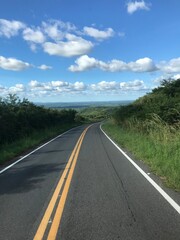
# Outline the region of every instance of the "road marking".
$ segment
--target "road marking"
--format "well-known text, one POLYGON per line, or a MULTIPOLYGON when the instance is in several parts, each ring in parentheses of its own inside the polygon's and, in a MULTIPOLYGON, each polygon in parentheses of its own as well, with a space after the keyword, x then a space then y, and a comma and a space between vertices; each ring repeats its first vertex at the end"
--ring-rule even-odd
POLYGON ((79 128, 79 126, 74 128, 73 128, 61 134, 47 142, 39 147, 32 151, 28 154, 22 157, 18 160, 5 168, 1 170, 0 169, 0 174, 1 174, 6 171, 12 167, 26 158, 32 154, 45 146, 53 141, 69 132, 73 129, 78 128, 79 128))
POLYGON ((52 197, 49 204, 47 209, 45 213, 38 229, 34 238, 35 239, 42 239, 43 236, 47 226, 49 220, 51 215, 54 208, 54 206, 56 202, 60 192, 63 184, 66 178, 66 176, 67 174, 73 159, 75 152, 82 137, 82 135, 81 135, 77 142, 69 159, 67 164, 59 181, 52 197))
MULTIPOLYGON (((67 182, 69 178, 70 172, 72 172, 72 167, 73 169, 75 168, 74 163, 75 159, 77 162, 77 159, 80 149, 83 140, 86 132, 88 128, 86 128, 81 135, 78 140, 69 159, 67 164, 59 181, 52 197, 47 208, 39 226, 34 238, 34 240, 38 240, 43 239, 43 237, 50 219, 56 203, 59 196, 61 195, 60 202, 63 197, 64 190, 63 189, 63 193, 60 195, 60 192, 65 181, 67 182)), ((51 223, 52 222, 54 223, 54 219, 53 221, 51 219, 51 223)), ((65 186, 68 184, 65 184, 64 189, 65 188, 65 186)), ((58 224, 57 229, 59 226, 58 224)), ((53 239, 52 237, 51 239, 53 239)), ((65 205, 65 202, 64 203, 65 205)))
POLYGON ((77 150, 75 155, 74 158, 71 168, 69 172, 69 174, 62 193, 62 196, 59 202, 55 215, 54 219, 51 226, 47 240, 52 240, 56 239, 56 237, 58 230, 61 221, 62 215, 64 208, 67 197, 71 182, 74 171, 76 164, 77 160, 80 150, 84 137, 89 127, 87 128, 86 128, 80 141, 80 143, 77 150))
POLYGON ((104 134, 113 144, 130 162, 146 179, 148 181, 149 181, 154 188, 160 193, 169 204, 180 214, 180 207, 166 192, 153 180, 134 162, 118 145, 104 132, 101 125, 100 124, 100 128, 101 130, 104 134))

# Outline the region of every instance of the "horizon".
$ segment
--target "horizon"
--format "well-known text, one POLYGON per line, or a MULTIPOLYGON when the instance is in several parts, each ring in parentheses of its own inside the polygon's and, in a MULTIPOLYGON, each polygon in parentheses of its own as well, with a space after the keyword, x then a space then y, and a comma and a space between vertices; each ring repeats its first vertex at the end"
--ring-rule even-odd
POLYGON ((164 2, 153 0, 124 0, 106 1, 88 1, 78 0, 74 6, 70 0, 40 1, 6 0, 1 0, 0 17, 0 96, 5 97, 8 93, 16 94, 21 98, 26 98, 33 102, 54 102, 119 101, 134 101, 148 93, 160 85, 161 81, 169 78, 176 79, 180 78, 180 46, 179 42, 180 32, 179 26, 180 18, 179 14, 180 4, 179 0, 164 2))
POLYGON ((133 102, 133 100, 119 100, 115 101, 117 100, 112 100, 108 101, 104 100, 105 101, 83 101, 69 102, 61 102, 63 101, 55 102, 33 102, 36 103, 47 103, 45 104, 58 103, 56 104, 61 103, 74 103, 72 104, 81 103, 104 103, 119 102, 133 102))

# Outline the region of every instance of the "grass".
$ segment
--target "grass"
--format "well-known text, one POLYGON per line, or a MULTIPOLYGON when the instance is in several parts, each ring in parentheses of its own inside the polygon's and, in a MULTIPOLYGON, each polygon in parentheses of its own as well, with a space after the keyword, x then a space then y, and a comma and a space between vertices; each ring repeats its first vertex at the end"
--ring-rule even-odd
POLYGON ((103 128, 112 139, 118 144, 132 152, 136 158, 142 160, 149 165, 153 173, 157 174, 165 182, 166 186, 170 187, 176 190, 176 191, 180 191, 180 128, 175 129, 167 125, 155 116, 154 115, 154 119, 148 121, 143 123, 139 122, 130 122, 124 127, 117 125, 111 120, 107 121, 103 126, 103 128))
POLYGON ((42 130, 34 132, 29 136, 23 138, 14 142, 9 144, 5 144, 1 146, 0 147, 0 164, 2 164, 14 158, 33 148, 58 135, 78 125, 79 124, 65 124, 58 126, 49 128, 42 130))

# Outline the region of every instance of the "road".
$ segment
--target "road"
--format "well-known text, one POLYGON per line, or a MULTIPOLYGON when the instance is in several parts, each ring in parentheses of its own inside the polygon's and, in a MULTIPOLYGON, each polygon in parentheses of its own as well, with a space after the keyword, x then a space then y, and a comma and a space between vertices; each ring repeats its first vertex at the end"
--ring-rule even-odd
MULTIPOLYGON (((75 128, 46 145, 28 156, 24 159, 0 174, 0 240, 56 239, 69 240, 113 240, 117 239, 126 240, 180 240, 180 214, 169 203, 150 183, 107 138, 100 129, 99 124, 95 124, 86 129, 87 125, 75 128)), ((175 194, 175 200, 179 205, 179 195, 175 194)))

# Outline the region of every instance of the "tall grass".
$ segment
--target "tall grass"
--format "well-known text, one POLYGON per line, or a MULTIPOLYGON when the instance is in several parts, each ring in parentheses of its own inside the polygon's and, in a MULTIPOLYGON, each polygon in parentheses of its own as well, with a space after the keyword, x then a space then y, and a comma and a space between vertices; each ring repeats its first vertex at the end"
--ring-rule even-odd
POLYGON ((130 150, 137 158, 142 160, 146 162, 150 167, 154 173, 160 176, 167 186, 172 187, 179 191, 180 189, 180 122, 175 124, 174 126, 170 126, 165 122, 157 115, 153 114, 150 118, 144 121, 139 121, 136 119, 132 119, 127 121, 122 125, 116 125, 112 120, 103 125, 104 130, 118 143, 122 146, 130 150))

